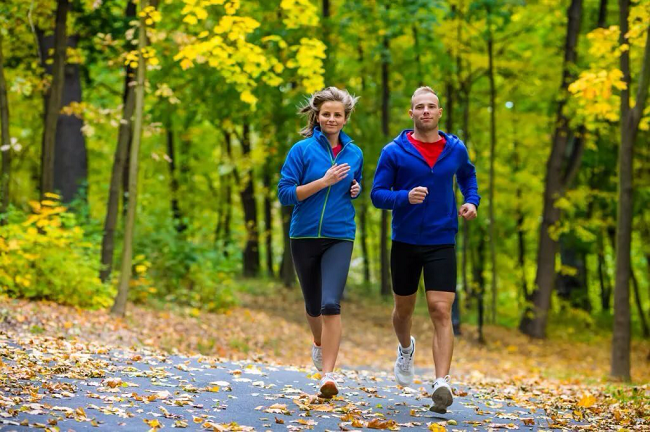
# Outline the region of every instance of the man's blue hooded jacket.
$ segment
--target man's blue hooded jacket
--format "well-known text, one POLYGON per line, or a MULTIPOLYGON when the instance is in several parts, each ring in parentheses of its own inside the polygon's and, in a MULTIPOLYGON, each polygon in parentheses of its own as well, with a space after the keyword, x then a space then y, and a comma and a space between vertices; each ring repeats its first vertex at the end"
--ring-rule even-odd
POLYGON ((408 139, 407 134, 412 130, 405 130, 382 150, 376 170, 370 199, 377 208, 392 210, 392 240, 418 245, 431 245, 454 244, 458 226, 458 212, 453 185, 453 177, 455 176, 466 203, 474 204, 478 208, 480 200, 478 192, 475 168, 470 161, 467 149, 461 140, 454 135, 438 132, 446 141, 445 147, 432 168, 408 139), (408 192, 418 186, 428 187, 428 194, 422 204, 409 204, 408 192))

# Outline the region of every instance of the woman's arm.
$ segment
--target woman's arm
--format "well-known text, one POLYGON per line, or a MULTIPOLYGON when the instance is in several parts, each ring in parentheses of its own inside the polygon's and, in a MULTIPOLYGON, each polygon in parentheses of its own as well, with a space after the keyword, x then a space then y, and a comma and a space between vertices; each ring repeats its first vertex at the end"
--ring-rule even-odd
POLYGON ((321 190, 330 186, 340 181, 347 176, 350 169, 349 165, 346 162, 340 165, 336 164, 331 167, 322 178, 313 181, 305 185, 298 186, 296 189, 296 193, 298 201, 302 201, 313 195, 321 190))

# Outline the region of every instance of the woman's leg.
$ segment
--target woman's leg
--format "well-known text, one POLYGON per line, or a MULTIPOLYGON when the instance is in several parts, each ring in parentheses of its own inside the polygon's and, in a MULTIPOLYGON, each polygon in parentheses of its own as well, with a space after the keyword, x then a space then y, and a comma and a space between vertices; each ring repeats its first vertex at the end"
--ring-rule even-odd
POLYGON ((323 322, 322 333, 323 373, 331 372, 334 370, 339 349, 342 331, 342 323, 340 313, 340 302, 347 279, 353 246, 353 241, 336 241, 328 247, 321 260, 322 290, 322 308, 323 322))
POLYGON ((290 243, 293 261, 300 284, 304 299, 307 319, 312 333, 315 344, 320 345, 322 340, 321 297, 321 262, 322 248, 320 239, 292 239, 290 243))

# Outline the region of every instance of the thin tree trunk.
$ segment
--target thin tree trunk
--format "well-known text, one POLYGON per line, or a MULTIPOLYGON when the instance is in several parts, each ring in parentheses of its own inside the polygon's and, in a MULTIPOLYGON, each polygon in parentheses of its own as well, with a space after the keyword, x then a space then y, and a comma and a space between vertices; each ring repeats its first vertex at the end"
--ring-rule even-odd
POLYGON ((612 290, 609 277, 606 272, 606 268, 603 235, 601 231, 598 236, 598 273, 600 285, 601 303, 601 307, 604 312, 610 312, 610 306, 612 290))
MULTIPOLYGON (((100 278, 104 283, 109 279, 112 271, 115 236, 115 228, 117 223, 120 195, 124 170, 132 136, 132 120, 135 109, 135 88, 133 84, 134 70, 129 66, 125 67, 125 79, 123 93, 123 108, 122 117, 118 129, 118 137, 112 170, 103 232, 101 258, 102 268, 100 272, 100 278)), ((129 0, 125 14, 127 20, 136 16, 136 4, 129 0)))
MULTIPOLYGON (((247 235, 246 244, 243 255, 243 275, 249 277, 255 277, 259 275, 260 260, 259 249, 259 233, 257 213, 257 207, 255 199, 254 184, 254 175, 252 167, 250 171, 243 180, 244 182, 244 187, 240 192, 243 209, 247 235)), ((244 122, 241 143, 243 158, 250 158, 251 149, 250 134, 250 126, 244 122)))
MULTIPOLYGON (((412 31, 414 42, 415 61, 417 69, 418 87, 425 86, 423 81, 424 75, 422 71, 421 51, 417 26, 417 23, 412 25, 412 31)), ((449 106, 449 110, 447 115, 451 116, 451 106, 449 106)), ((451 132, 450 128, 447 128, 448 132, 452 133, 451 132)))
MULTIPOLYGON (((619 151, 619 172, 616 241, 616 273, 614 293, 614 323, 612 339, 612 354, 611 377, 630 381, 630 363, 631 329, 629 287, 631 263, 631 242, 633 207, 633 164, 634 146, 640 121, 644 111, 650 82, 650 26, 648 27, 641 72, 634 108, 630 108, 630 91, 631 83, 629 50, 621 50, 620 59, 620 68, 623 74, 623 81, 628 85, 621 91, 620 102, 620 122, 621 144, 619 151)), ((620 29, 619 46, 628 46, 629 12, 630 0, 619 0, 619 25, 620 29)))
MULTIPOLYGON (((364 283, 369 285, 371 281, 370 254, 368 243, 368 209, 369 205, 368 198, 368 194, 362 189, 362 195, 360 198, 360 210, 359 219, 363 266, 364 283)), ((358 54, 359 64, 364 65, 364 52, 360 41, 357 50, 358 48, 358 54)), ((362 94, 365 94, 366 90, 366 74, 362 72, 361 75, 361 86, 362 94)), ((364 172, 363 178, 368 178, 364 172)))
POLYGON ((231 171, 226 179, 225 194, 225 211, 223 215, 223 228, 222 233, 223 240, 222 244, 224 256, 229 256, 229 252, 228 249, 232 241, 231 231, 232 211, 233 202, 232 201, 233 183, 239 185, 241 184, 239 172, 235 163, 232 150, 232 135, 229 131, 224 131, 224 143, 227 157, 232 167, 231 171))
POLYGON ((290 239, 289 235, 291 216, 293 207, 285 206, 281 206, 282 215, 283 237, 283 254, 280 272, 280 275, 284 286, 288 288, 293 287, 295 283, 295 271, 291 253, 290 239))
POLYGON ((275 274, 273 262, 273 228, 271 194, 269 188, 271 184, 271 176, 270 161, 268 161, 264 169, 263 177, 264 191, 264 201, 265 237, 265 247, 267 271, 267 275, 272 278, 275 277, 275 274))
POLYGON ((11 179, 11 151, 12 153, 9 125, 9 110, 6 83, 4 69, 4 58, 2 45, 3 43, 3 35, 0 31, 0 128, 0 147, 4 148, 0 150, 2 154, 2 165, 0 175, 0 225, 6 224, 6 220, 3 216, 7 211, 9 203, 9 195, 11 179))
MULTIPOLYGON (((462 219, 462 256, 461 260, 462 276, 462 283, 464 292, 466 292, 468 297, 472 297, 472 291, 468 279, 468 259, 469 255, 468 250, 470 246, 470 224, 464 219, 462 219)), ((471 85, 468 81, 460 84, 460 93, 462 97, 461 103, 463 107, 463 127, 463 140, 469 152, 470 145, 469 142, 470 137, 469 124, 470 101, 469 96, 471 85)), ((458 64, 463 63, 459 60, 458 64)))
POLYGON ((171 119, 168 120, 166 137, 167 153, 170 159, 168 166, 169 167, 170 185, 170 204, 174 227, 178 234, 183 234, 187 227, 181 211, 178 197, 179 195, 179 184, 177 176, 176 161, 176 155, 174 143, 174 133, 171 119))
POLYGON ((479 234, 478 245, 476 251, 476 256, 473 260, 473 279, 475 282, 475 294, 477 298, 478 328, 478 341, 481 345, 485 343, 484 332, 483 332, 485 312, 484 302, 485 284, 484 274, 485 248, 485 236, 484 229, 479 226, 479 234))
MULTIPOLYGON (((563 164, 568 141, 572 135, 569 122, 564 112, 568 85, 573 81, 573 66, 576 62, 577 56, 577 45, 582 13, 582 0, 572 0, 567 13, 568 17, 562 82, 560 90, 561 95, 556 111, 556 127, 553 137, 553 144, 546 168, 544 203, 537 258, 537 272, 535 282, 535 289, 531 295, 532 307, 527 307, 521 320, 519 328, 523 333, 536 338, 544 338, 546 334, 547 313, 550 307, 551 295, 555 280, 555 263, 557 248, 557 242, 550 237, 549 229, 559 220, 560 210, 555 207, 555 200, 564 193, 564 181, 567 177, 563 171, 563 164)), ((566 172, 572 172, 570 166, 566 172)))
POLYGON ((54 56, 51 86, 48 91, 46 97, 46 109, 44 125, 41 161, 41 199, 44 199, 46 193, 54 192, 54 166, 55 144, 57 126, 61 104, 65 75, 65 70, 67 35, 66 31, 68 8, 69 4, 68 0, 57 0, 56 21, 54 41, 54 56))
POLYGON ((489 237, 491 261, 491 322, 495 324, 497 315, 497 268, 495 218, 494 204, 495 196, 495 182, 496 134, 496 94, 493 44, 493 37, 491 25, 491 11, 489 7, 487 8, 488 20, 488 38, 487 42, 489 67, 488 72, 490 87, 490 158, 489 181, 489 237))
MULTIPOLYGON (((383 36, 383 48, 381 68, 382 82, 382 133, 386 142, 389 138, 389 124, 390 118, 389 103, 390 99, 389 76, 389 63, 390 43, 387 35, 383 36)), ((388 220, 389 218, 387 210, 381 210, 380 256, 381 264, 381 286, 380 291, 383 296, 388 296, 391 292, 391 284, 389 272, 388 235, 388 220)))
POLYGON ((597 27, 602 28, 606 28, 607 8, 608 4, 608 0, 600 0, 599 4, 599 8, 598 17, 597 27))
POLYGON ((644 310, 643 310, 638 281, 634 272, 633 268, 631 268, 630 272, 634 294, 636 307, 640 320, 642 332, 643 337, 646 338, 650 337, 650 332, 646 318, 644 310))
MULTIPOLYGON (((521 206, 523 198, 522 190, 519 182, 518 181, 515 193, 516 200, 515 211, 516 227, 518 243, 518 262, 520 269, 522 296, 525 301, 529 296, 525 268, 525 257, 526 253, 525 242, 524 215, 521 206)), ((518 148, 517 121, 513 119, 513 134, 515 135, 513 139, 513 152, 514 174, 517 175, 520 171, 520 162, 518 148)))
POLYGON ((369 285, 371 282, 370 259, 369 260, 370 254, 368 244, 368 204, 367 195, 365 194, 361 197, 360 210, 360 216, 359 220, 360 224, 360 228, 363 263, 363 275, 365 284, 369 285))
MULTIPOLYGON (((145 19, 141 15, 140 20, 138 47, 138 60, 134 126, 133 137, 130 154, 129 190, 130 194, 128 204, 125 226, 124 243, 118 292, 111 310, 112 315, 125 316, 129 287, 132 271, 132 252, 137 201, 138 173, 138 160, 142 130, 144 103, 144 87, 146 66, 143 51, 146 46, 146 32, 145 19)), ((147 0, 140 0, 141 11, 147 7, 147 0)))

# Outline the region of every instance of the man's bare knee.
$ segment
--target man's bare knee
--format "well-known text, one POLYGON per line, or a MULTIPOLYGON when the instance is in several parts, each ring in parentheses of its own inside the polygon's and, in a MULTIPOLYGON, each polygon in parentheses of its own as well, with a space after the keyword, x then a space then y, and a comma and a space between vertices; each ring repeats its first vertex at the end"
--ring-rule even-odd
POLYGON ((435 323, 445 324, 451 322, 451 305, 444 302, 435 302, 429 305, 429 312, 432 319, 435 323))

